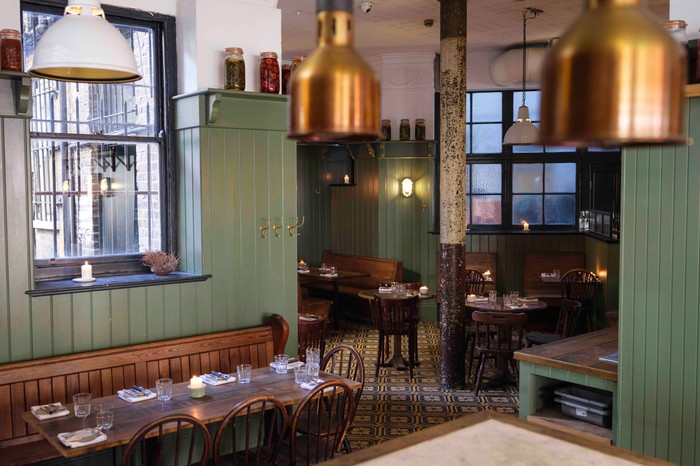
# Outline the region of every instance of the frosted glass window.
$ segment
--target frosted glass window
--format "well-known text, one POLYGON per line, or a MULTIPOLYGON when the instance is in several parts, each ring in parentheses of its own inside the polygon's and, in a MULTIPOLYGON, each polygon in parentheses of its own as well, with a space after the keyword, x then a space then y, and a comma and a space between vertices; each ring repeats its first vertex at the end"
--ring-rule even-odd
POLYGON ((490 194, 501 193, 502 189, 501 179, 502 169, 500 164, 472 164, 472 171, 473 175, 472 184, 472 188, 471 192, 475 194, 490 194))
POLYGON ((542 193, 543 189, 543 167, 541 163, 535 164, 513 164, 513 193, 542 193))
POLYGON ((522 220, 524 220, 533 225, 538 225, 543 223, 542 216, 542 211, 543 203, 541 195, 513 195, 512 221, 513 225, 520 224, 522 220))
POLYGON ((468 154, 472 152, 471 145, 471 125, 467 125, 466 128, 466 151, 468 154))
POLYGON ((472 153, 477 154, 494 154, 502 152, 502 123, 496 124, 476 124, 472 125, 472 153))
POLYGON ((553 195, 545 195, 544 200, 544 213, 547 225, 571 225, 575 223, 576 209, 576 198, 575 194, 568 194, 564 195, 558 194, 553 195))
POLYGON ((487 195, 474 195, 471 200, 472 202, 471 209, 472 224, 492 225, 501 224, 501 196, 487 195))
MULTIPOLYGON (((526 98, 525 105, 528 106, 530 118, 533 122, 538 122, 540 119, 540 113, 541 91, 526 91, 526 98)), ((516 120, 519 107, 522 105, 522 92, 514 92, 513 97, 513 106, 512 121, 516 120)))
POLYGON ((575 193, 576 189, 576 163, 547 163, 545 166, 545 192, 550 193, 575 193))
POLYGON ((472 104, 471 121, 476 122, 500 122, 502 119, 502 92, 486 92, 484 93, 476 93, 472 94, 472 104))

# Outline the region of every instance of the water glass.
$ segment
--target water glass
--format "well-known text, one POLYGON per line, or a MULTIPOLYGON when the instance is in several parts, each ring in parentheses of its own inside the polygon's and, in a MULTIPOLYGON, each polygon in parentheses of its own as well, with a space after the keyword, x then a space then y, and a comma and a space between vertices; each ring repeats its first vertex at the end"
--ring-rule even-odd
POLYGON ((239 381, 239 383, 250 383, 251 379, 251 374, 252 368, 251 364, 242 364, 237 366, 237 370, 239 381))
POLYGON ((327 263, 322 263, 319 269, 320 272, 323 273, 327 272, 328 268, 326 264, 327 263))
POLYGON ((517 303, 517 302, 519 298, 519 292, 517 291, 513 291, 509 294, 511 295, 511 299, 513 303, 517 303))
POLYGON ((307 381, 310 382, 315 382, 318 380, 320 368, 319 369, 319 364, 315 363, 308 363, 307 361, 307 381))
POLYGON ((303 364, 301 364, 294 367, 295 384, 299 384, 306 383, 307 381, 307 367, 303 364))
POLYGON ((335 266, 331 266, 330 269, 330 273, 331 275, 335 275, 337 272, 337 267, 335 266))
POLYGON ((163 401, 167 401, 171 399, 172 395, 172 379, 168 378, 165 378, 156 380, 156 386, 157 396, 158 400, 163 401))
POLYGON ((555 278, 559 279, 560 277, 560 269, 554 269, 553 272, 555 278))
POLYGON ((275 356, 275 368, 277 374, 287 374, 287 368, 289 357, 287 354, 279 354, 275 356))
POLYGON ((310 347, 305 349, 305 358, 307 364, 314 364, 319 367, 320 363, 320 348, 316 347, 310 347))
POLYGON ((503 297, 503 305, 504 307, 513 304, 512 297, 510 294, 504 294, 503 297))
POLYGON ((91 409, 91 393, 79 393, 74 395, 73 394, 74 412, 75 416, 81 419, 85 419, 90 415, 91 409))
POLYGON ((108 407, 101 405, 97 407, 96 414, 96 427, 103 432, 109 431, 113 425, 113 413, 108 407))
POLYGON ((489 291, 488 301, 491 308, 495 308, 497 300, 497 291, 492 291, 489 291))

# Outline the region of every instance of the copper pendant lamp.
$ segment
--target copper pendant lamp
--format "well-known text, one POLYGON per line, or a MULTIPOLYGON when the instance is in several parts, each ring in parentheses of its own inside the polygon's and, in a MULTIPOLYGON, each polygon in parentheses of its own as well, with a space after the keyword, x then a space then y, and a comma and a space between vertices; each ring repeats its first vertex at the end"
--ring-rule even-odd
POLYGON ((642 7, 639 0, 588 0, 585 13, 554 46, 545 59, 543 74, 540 132, 542 144, 580 146, 610 146, 665 143, 678 143, 684 141, 683 96, 686 73, 686 52, 642 7))
POLYGON ((379 139, 380 116, 379 107, 380 91, 379 80, 373 70, 353 48, 353 0, 317 0, 317 48, 295 69, 290 82, 290 123, 289 138, 310 141, 326 141, 330 142, 379 139))

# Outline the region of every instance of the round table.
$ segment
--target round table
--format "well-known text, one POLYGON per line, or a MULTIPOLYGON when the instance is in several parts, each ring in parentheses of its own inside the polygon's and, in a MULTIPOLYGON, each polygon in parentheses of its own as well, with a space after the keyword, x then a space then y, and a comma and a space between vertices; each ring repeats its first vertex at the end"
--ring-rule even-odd
MULTIPOLYGON (((384 362, 383 367, 392 366, 401 371, 409 369, 407 362, 402 355, 402 350, 401 335, 394 335, 393 352, 392 356, 384 362)), ((359 297, 372 301, 375 299, 375 295, 379 295, 384 298, 389 299, 406 299, 406 294, 399 295, 394 293, 379 293, 377 289, 372 290, 363 290, 358 293, 359 297)), ((429 292, 426 294, 418 294, 420 300, 434 299, 436 293, 429 292)), ((414 363, 419 366, 419 360, 414 363)), ((373 306, 371 302, 369 306, 373 306)))

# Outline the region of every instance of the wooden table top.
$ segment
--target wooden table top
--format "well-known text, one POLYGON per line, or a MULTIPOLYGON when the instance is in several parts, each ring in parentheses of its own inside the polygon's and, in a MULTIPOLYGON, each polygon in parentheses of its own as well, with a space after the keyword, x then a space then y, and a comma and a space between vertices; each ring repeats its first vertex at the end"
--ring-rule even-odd
POLYGON ((319 268, 315 267, 309 267, 309 272, 305 272, 303 273, 298 271, 298 276, 303 278, 304 277, 312 278, 325 281, 333 281, 346 279, 361 278, 368 277, 372 275, 368 273, 349 271, 337 270, 337 276, 332 276, 322 275, 319 268))
MULTIPOLYGON (((229 383, 217 386, 206 385, 206 396, 199 399, 193 399, 188 396, 187 382, 173 384, 173 398, 166 403, 155 399, 132 403, 122 400, 117 395, 92 399, 93 413, 84 421, 72 415, 41 421, 30 412, 25 412, 22 417, 28 424, 45 438, 65 457, 70 458, 128 443, 134 434, 144 425, 156 419, 173 414, 189 414, 207 424, 221 421, 225 417, 235 404, 251 396, 267 394, 277 397, 286 407, 299 403, 308 392, 295 383, 293 371, 289 370, 286 375, 277 373, 270 367, 253 369, 250 384, 229 383), (79 448, 70 448, 63 445, 57 438, 57 434, 95 426, 94 408, 100 404, 111 404, 114 415, 114 425, 107 433, 107 441, 79 448)), ((360 388, 360 384, 354 381, 322 372, 320 376, 323 381, 339 380, 345 382, 352 390, 360 388)), ((65 406, 73 413, 72 405, 65 406)))
MULTIPOLYGON (((358 293, 358 296, 365 299, 375 299, 375 295, 378 294, 384 298, 393 299, 404 299, 408 297, 404 295, 401 296, 394 293, 383 293, 379 294, 377 289, 373 289, 371 290, 363 290, 358 293)), ((436 296, 434 292, 429 292, 426 294, 422 294, 418 293, 419 299, 422 300, 432 299, 436 296)))
POLYGON ((438 464, 442 466, 532 464, 547 466, 564 464, 571 466, 643 464, 648 465, 668 465, 669 463, 616 447, 601 445, 573 435, 521 420, 514 417, 487 411, 468 415, 445 423, 347 455, 339 456, 325 464, 329 466, 365 465, 402 466, 413 464, 438 464))
POLYGON ((617 382, 618 372, 618 365, 610 362, 600 361, 598 358, 618 351, 618 333, 617 328, 608 328, 547 344, 525 349, 515 352, 515 359, 549 367, 558 368, 617 382))
POLYGON ((502 297, 498 297, 495 308, 491 308, 488 301, 474 302, 465 302, 466 307, 481 311, 504 311, 516 313, 519 312, 526 312, 544 309, 549 306, 544 302, 539 300, 535 303, 529 303, 525 306, 516 308, 504 307, 502 297))

